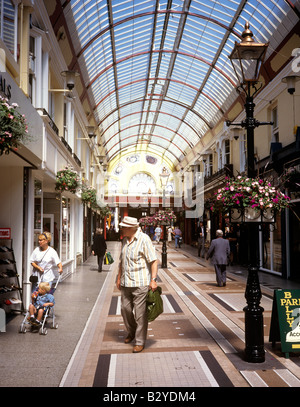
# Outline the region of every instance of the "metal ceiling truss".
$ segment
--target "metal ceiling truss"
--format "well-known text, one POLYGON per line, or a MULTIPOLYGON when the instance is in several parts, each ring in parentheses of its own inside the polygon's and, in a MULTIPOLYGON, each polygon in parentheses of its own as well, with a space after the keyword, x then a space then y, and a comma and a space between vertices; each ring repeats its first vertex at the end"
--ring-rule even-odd
MULTIPOLYGON (((103 141, 108 160, 112 159, 130 146, 155 146, 162 158, 167 154, 174 156, 174 165, 178 164, 197 143, 201 142, 201 138, 219 122, 237 97, 236 90, 236 80, 227 58, 234 41, 240 41, 244 23, 249 19, 255 30, 263 39, 273 39, 272 34, 276 27, 282 27, 281 21, 291 9, 299 19, 299 10, 290 0, 238 1, 230 0, 226 2, 198 0, 130 0, 126 1, 106 0, 89 1, 83 0, 67 0, 62 7, 65 11, 66 20, 73 18, 71 26, 75 27, 76 33, 73 38, 76 57, 70 69, 81 67, 89 73, 85 81, 85 90, 81 96, 83 100, 88 93, 90 99, 95 100, 93 110, 98 126, 102 129, 103 141), (157 129, 165 129, 169 135, 157 134, 157 129), (162 147, 158 144, 157 139, 162 140, 162 147), (136 142, 126 144, 131 138, 136 142), (134 104, 140 104, 139 108, 134 108, 134 104)), ((290 27, 284 27, 287 33, 290 27)))

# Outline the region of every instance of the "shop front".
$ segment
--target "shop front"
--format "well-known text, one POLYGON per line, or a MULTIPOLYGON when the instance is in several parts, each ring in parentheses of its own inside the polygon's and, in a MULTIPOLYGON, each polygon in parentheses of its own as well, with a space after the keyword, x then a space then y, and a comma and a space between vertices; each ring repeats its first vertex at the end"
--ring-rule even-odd
POLYGON ((287 175, 286 185, 288 193, 291 199, 291 205, 286 214, 286 234, 286 246, 285 244, 287 278, 294 280, 300 281, 300 274, 299 270, 300 258, 300 158, 291 161, 285 165, 285 172, 287 175))
POLYGON ((55 182, 50 183, 45 174, 39 174, 44 176, 43 181, 35 176, 34 183, 34 247, 37 247, 39 234, 46 231, 50 232, 52 236, 52 240, 50 244, 57 252, 62 262, 64 271, 62 278, 65 278, 74 271, 77 263, 77 259, 82 253, 83 242, 82 237, 82 204, 78 196, 66 191, 62 193, 55 191, 55 182))

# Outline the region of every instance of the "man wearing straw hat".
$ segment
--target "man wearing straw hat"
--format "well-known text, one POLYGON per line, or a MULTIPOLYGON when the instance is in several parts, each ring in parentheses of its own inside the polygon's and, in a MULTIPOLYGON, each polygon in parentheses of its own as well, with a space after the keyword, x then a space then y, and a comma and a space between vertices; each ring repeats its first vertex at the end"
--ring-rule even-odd
POLYGON ((135 339, 135 345, 133 349, 133 353, 141 352, 144 348, 147 334, 148 321, 147 316, 146 299, 149 288, 155 291, 157 287, 156 279, 157 275, 157 261, 155 249, 149 236, 142 232, 137 219, 126 215, 120 225, 123 237, 117 281, 117 287, 121 292, 121 312, 128 334, 124 342, 129 343, 135 339))

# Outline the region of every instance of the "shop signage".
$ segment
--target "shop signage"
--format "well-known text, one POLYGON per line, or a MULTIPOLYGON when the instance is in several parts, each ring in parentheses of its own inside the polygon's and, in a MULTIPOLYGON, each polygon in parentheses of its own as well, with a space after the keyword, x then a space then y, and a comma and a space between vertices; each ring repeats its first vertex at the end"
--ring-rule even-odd
POLYGON ((9 228, 0 228, 0 239, 11 239, 11 229, 9 228))
POLYGON ((274 347, 276 342, 281 342, 281 349, 287 359, 290 352, 300 352, 300 289, 296 289, 294 290, 275 290, 274 292, 270 333, 269 341, 271 342, 274 347))

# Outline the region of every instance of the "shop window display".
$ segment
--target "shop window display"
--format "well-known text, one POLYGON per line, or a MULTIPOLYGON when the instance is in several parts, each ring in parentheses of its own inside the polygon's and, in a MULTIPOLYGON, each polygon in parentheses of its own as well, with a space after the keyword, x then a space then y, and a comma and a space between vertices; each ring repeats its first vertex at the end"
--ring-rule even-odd
POLYGON ((61 260, 64 261, 70 258, 70 199, 65 197, 62 197, 62 229, 61 250, 61 260))
POLYGON ((42 207, 42 182, 36 179, 34 182, 34 246, 37 247, 38 245, 38 236, 41 232, 41 227, 42 207))

